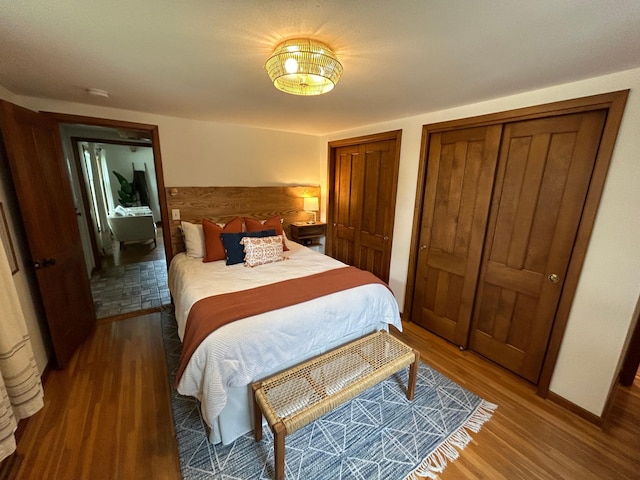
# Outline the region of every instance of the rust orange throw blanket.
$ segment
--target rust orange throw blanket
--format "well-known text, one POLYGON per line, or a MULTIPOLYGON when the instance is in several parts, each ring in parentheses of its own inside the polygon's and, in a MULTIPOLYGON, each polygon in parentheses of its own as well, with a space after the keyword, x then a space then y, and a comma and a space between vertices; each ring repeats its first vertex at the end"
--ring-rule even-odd
POLYGON ((176 377, 177 385, 193 353, 204 339, 219 327, 236 320, 293 305, 333 293, 366 284, 377 283, 388 286, 370 272, 353 267, 343 267, 299 278, 278 282, 247 290, 207 297, 196 302, 191 308, 187 319, 180 362, 176 377))

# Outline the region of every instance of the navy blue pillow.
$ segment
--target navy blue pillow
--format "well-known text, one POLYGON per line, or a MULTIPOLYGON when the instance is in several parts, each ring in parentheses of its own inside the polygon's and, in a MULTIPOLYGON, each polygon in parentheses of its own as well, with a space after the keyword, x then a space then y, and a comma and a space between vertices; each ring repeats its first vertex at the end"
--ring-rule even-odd
POLYGON ((226 253, 226 265, 231 265, 245 262, 245 257, 244 246, 240 242, 243 237, 262 237, 275 236, 276 234, 275 229, 268 229, 252 232, 229 233, 225 232, 219 233, 226 253))

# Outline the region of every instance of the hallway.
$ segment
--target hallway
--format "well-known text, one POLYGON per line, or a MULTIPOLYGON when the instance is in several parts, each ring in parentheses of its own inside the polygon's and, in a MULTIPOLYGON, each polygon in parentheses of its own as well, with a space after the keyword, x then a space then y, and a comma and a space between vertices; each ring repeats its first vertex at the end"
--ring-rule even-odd
POLYGON ((144 243, 128 244, 125 249, 120 250, 116 246, 114 254, 102 258, 102 269, 93 273, 91 280, 91 287, 97 320, 129 314, 135 312, 158 310, 164 305, 169 305, 171 301, 167 283, 167 269, 162 230, 158 227, 155 248, 152 241, 144 243))

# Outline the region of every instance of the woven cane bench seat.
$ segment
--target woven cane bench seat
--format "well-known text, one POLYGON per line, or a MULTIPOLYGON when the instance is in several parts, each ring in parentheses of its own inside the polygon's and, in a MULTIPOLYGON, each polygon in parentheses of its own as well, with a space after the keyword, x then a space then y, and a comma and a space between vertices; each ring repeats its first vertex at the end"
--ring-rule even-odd
POLYGON ((407 366, 411 365, 407 390, 407 399, 412 400, 414 394, 419 357, 419 353, 383 330, 357 340, 277 374, 263 381, 252 384, 254 403, 254 435, 257 442, 262 438, 262 414, 265 418, 274 435, 275 469, 277 480, 284 479, 284 437, 296 431, 407 366))

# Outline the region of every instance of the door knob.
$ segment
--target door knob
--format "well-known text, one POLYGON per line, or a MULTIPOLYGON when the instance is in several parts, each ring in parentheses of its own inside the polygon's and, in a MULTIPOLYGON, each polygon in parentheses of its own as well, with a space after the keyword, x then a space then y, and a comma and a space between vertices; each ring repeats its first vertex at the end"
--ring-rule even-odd
POLYGON ((552 283, 557 283, 561 280, 560 279, 559 275, 553 273, 548 275, 548 280, 552 283))
POLYGON ((41 261, 34 261, 33 265, 35 269, 45 268, 46 267, 55 265, 56 261, 54 258, 45 258, 41 261))
POLYGON ((427 248, 427 245, 421 245, 420 248, 420 250, 423 250, 427 248))

